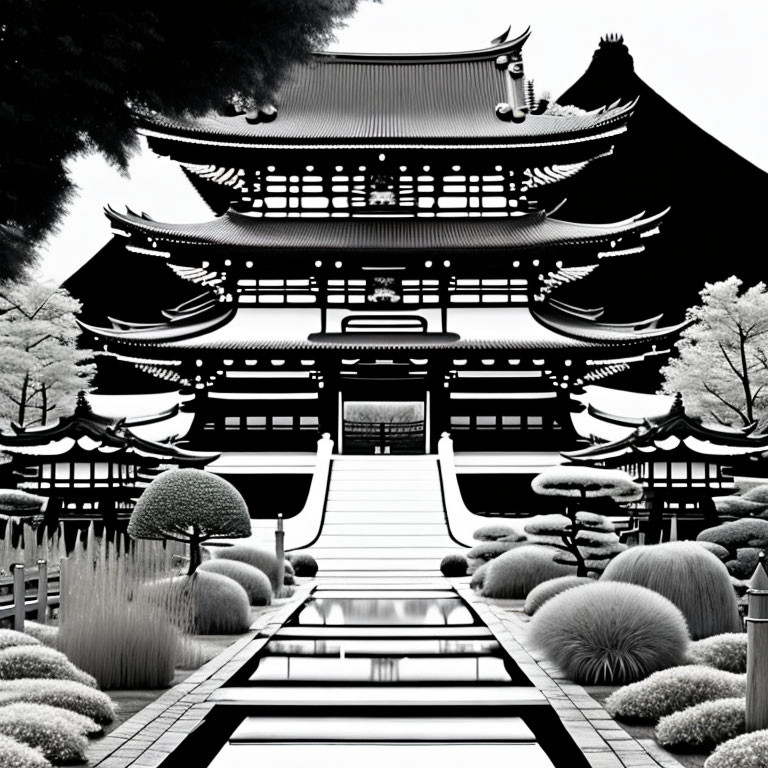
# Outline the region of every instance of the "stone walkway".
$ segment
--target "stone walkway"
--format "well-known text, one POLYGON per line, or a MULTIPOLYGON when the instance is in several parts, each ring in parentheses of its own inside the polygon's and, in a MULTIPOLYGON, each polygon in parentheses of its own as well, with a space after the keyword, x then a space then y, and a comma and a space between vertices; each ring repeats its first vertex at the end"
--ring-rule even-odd
POLYGON ((520 613, 491 603, 480 597, 469 588, 465 580, 455 580, 454 585, 461 596, 472 605, 480 617, 484 620, 506 652, 511 656, 525 674, 542 692, 557 713, 565 727, 587 758, 593 768, 682 768, 681 764, 652 739, 637 740, 627 733, 585 689, 564 678, 558 668, 548 662, 535 659, 524 645, 527 617, 520 613))

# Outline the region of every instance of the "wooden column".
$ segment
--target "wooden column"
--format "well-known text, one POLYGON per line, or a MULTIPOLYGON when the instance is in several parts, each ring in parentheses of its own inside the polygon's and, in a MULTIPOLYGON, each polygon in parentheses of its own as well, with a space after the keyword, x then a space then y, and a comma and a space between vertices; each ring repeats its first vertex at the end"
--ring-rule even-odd
POLYGON ((14 629, 20 632, 24 632, 26 595, 25 572, 24 564, 14 564, 13 569, 13 576, 14 580, 13 585, 14 615, 14 629))
POLYGON ((748 592, 748 616, 746 620, 748 637, 747 662, 746 719, 746 732, 768 729, 768 574, 765 569, 765 553, 761 552, 759 563, 751 580, 748 592))
POLYGON ((45 624, 47 619, 48 595, 48 562, 44 559, 37 560, 38 574, 37 603, 37 622, 45 624))
POLYGON ((277 527, 275 533, 275 552, 277 560, 277 568, 275 597, 279 597, 284 590, 285 566, 284 537, 283 519, 282 514, 278 514, 277 523, 277 527))

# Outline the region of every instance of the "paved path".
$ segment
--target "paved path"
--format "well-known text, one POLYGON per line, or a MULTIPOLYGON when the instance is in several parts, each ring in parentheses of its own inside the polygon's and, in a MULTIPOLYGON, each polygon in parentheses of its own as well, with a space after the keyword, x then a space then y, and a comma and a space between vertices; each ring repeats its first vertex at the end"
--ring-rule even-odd
POLYGON ((261 617, 257 634, 240 641, 91 748, 91 765, 103 768, 156 768, 171 755, 189 768, 250 765, 271 760, 288 765, 311 759, 340 768, 387 756, 404 768, 432 759, 449 768, 491 758, 530 768, 552 768, 547 753, 570 736, 586 758, 554 762, 558 766, 600 768, 679 768, 679 764, 651 742, 640 742, 627 735, 583 689, 560 678, 557 671, 533 659, 521 641, 525 626, 518 614, 488 604, 467 590, 466 580, 451 582, 435 574, 361 573, 356 579, 351 572, 301 587, 291 604, 261 617), (301 620, 287 621, 311 590, 315 590, 301 620), (501 645, 519 670, 511 670, 493 648, 501 645), (481 621, 476 621, 456 593, 470 604, 481 621), (192 730, 198 746, 188 754, 192 730), (211 724, 229 718, 217 731, 211 724))

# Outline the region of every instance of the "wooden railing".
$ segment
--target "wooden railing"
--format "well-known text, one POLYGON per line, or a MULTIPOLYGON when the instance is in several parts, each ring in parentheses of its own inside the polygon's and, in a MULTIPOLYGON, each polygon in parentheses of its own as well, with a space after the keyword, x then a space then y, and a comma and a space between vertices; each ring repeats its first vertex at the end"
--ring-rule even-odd
POLYGON ((0 619, 13 618, 16 631, 23 631, 27 615, 31 612, 39 623, 46 623, 49 608, 58 607, 60 603, 60 572, 58 566, 49 568, 48 560, 38 560, 35 567, 27 569, 21 564, 11 565, 12 572, 11 576, 0 576, 0 619))

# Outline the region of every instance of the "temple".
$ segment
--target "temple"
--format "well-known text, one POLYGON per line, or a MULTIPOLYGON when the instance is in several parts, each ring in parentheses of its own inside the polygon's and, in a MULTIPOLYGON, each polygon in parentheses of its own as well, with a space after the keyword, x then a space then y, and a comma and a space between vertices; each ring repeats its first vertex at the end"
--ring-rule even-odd
MULTIPOLYGON (((221 452, 313 451, 320 433, 330 433, 337 453, 434 453, 441 433, 450 432, 458 451, 557 452, 578 447, 570 413, 584 407, 573 397, 587 386, 669 351, 681 326, 659 327, 661 316, 612 323, 600 306, 579 306, 573 299, 573 285, 589 278, 605 260, 633 259, 650 247, 663 222, 665 210, 601 224, 566 221, 557 215, 571 178, 610 153, 628 129, 635 103, 610 104, 590 112, 536 99, 524 71, 522 51, 530 31, 514 39, 464 54, 321 54, 290 72, 273 103, 192 120, 143 113, 139 126, 153 150, 178 162, 217 216, 200 224, 163 224, 144 214, 106 209, 124 258, 152 256, 197 289, 196 296, 158 307, 154 323, 114 317, 83 324, 92 345, 116 360, 193 396, 181 406, 195 416, 185 440, 192 449, 221 452)), ((120 392, 119 376, 101 390, 120 392)))

